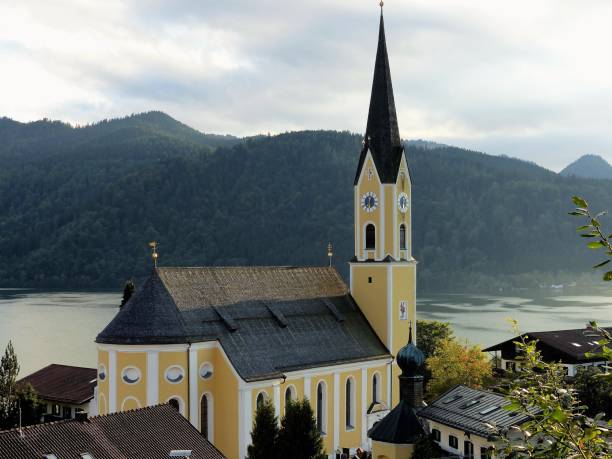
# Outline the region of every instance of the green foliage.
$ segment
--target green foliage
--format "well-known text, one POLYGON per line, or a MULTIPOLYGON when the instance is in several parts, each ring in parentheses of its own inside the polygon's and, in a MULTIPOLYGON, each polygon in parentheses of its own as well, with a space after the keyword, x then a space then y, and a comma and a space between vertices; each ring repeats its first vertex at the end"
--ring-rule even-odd
POLYGON ((272 459, 276 457, 276 444, 278 440, 279 431, 278 422, 273 404, 269 401, 266 401, 257 407, 253 430, 251 433, 251 445, 248 446, 248 454, 247 459, 272 459))
POLYGON ((38 423, 41 415, 41 410, 37 395, 31 385, 27 385, 19 388, 16 383, 19 370, 19 364, 11 341, 10 340, 0 361, 0 430, 9 429, 19 426, 20 420, 22 426, 38 423))
POLYGON ((475 388, 482 388, 490 381, 492 374, 492 365, 479 346, 471 346, 467 344, 462 344, 453 339, 444 339, 438 345, 433 355, 426 360, 426 364, 432 375, 426 393, 429 400, 434 399, 453 387, 460 384, 475 388))
MULTIPOLYGON (((433 356, 436 350, 444 340, 454 339, 453 332, 448 322, 419 320, 417 322, 417 344, 420 350, 424 353, 425 359, 433 356)), ((424 365, 422 368, 424 379, 425 388, 431 378, 431 372, 428 366, 424 365)))
POLYGON ((326 457, 323 447, 323 442, 320 433, 317 428, 315 418, 309 402, 306 398, 295 402, 291 402, 287 405, 285 416, 282 418, 280 431, 278 436, 277 453, 277 458, 308 459, 325 459, 326 457))
POLYGON ((519 426, 513 426, 507 430, 498 432, 500 438, 496 444, 498 458, 575 458, 590 459, 609 458, 612 452, 606 442, 607 429, 598 425, 602 415, 591 418, 586 415, 585 407, 581 405, 575 390, 569 387, 565 381, 565 372, 561 364, 544 362, 536 346, 537 341, 530 341, 523 336, 520 341, 515 342, 522 354, 521 371, 516 373, 515 378, 511 383, 507 398, 511 402, 504 409, 530 415, 530 420, 519 426))
POLYGON ((435 441, 431 435, 430 435, 419 438, 416 443, 414 447, 413 458, 424 459, 437 459, 442 457, 446 457, 448 453, 441 449, 435 441))
POLYGON ((129 300, 132 296, 135 290, 135 285, 133 281, 132 280, 128 280, 125 285, 124 287, 122 300, 120 306, 121 309, 129 300))
MULTIPOLYGON (((122 287, 125 279, 142 279, 152 269, 147 244, 152 239, 161 242, 160 265, 324 265, 328 240, 334 243, 336 266, 346 275, 345 261, 353 257, 353 179, 361 145, 361 136, 343 132, 300 132, 242 140, 201 134, 158 112, 76 128, 58 122, 42 121, 26 124, 0 119, 0 254, 0 286, 67 287, 122 287)), ((485 291, 492 288, 560 283, 559 276, 575 279, 576 262, 586 265, 593 254, 583 254, 570 222, 561 219, 565 205, 562 198, 580 189, 591 194, 598 205, 612 206, 612 181, 566 178, 523 161, 485 155, 451 147, 425 148, 409 145, 406 150, 413 182, 414 256, 420 261, 419 288, 439 291, 440 289, 485 291)))
POLYGON ((605 374, 603 369, 598 367, 585 367, 579 369, 578 373, 573 380, 574 387, 577 392, 578 399, 586 407, 586 414, 591 417, 595 416, 599 413, 604 412, 607 419, 612 419, 612 383, 605 378, 605 374))

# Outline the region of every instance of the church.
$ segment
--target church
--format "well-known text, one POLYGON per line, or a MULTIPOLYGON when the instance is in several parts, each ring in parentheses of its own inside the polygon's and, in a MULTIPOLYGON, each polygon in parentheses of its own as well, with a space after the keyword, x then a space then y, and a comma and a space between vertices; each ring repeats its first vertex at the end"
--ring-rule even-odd
POLYGON ((366 132, 354 180, 354 256, 350 261, 350 281, 348 286, 333 267, 155 267, 144 284, 95 340, 98 346, 97 407, 101 415, 170 402, 229 459, 245 458, 257 404, 270 399, 279 418, 288 400, 309 398, 329 457, 339 452, 354 452, 357 447, 369 447, 368 430, 400 402, 399 369, 394 357, 408 343, 410 323, 416 324, 416 263, 411 253, 411 182, 407 160, 400 138, 385 36, 384 20, 381 12, 377 51, 366 132))

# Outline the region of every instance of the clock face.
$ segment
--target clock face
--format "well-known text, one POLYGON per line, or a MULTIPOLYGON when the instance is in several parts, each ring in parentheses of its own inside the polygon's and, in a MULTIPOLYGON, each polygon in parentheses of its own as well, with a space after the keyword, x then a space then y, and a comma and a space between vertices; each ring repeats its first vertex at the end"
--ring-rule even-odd
POLYGON ((405 213, 408 211, 409 205, 409 199, 407 194, 403 192, 399 194, 398 199, 398 208, 401 213, 405 213))
POLYGON ((367 192, 362 195, 361 200, 361 205, 364 211, 371 213, 377 208, 378 204, 378 199, 375 193, 371 192, 367 192))

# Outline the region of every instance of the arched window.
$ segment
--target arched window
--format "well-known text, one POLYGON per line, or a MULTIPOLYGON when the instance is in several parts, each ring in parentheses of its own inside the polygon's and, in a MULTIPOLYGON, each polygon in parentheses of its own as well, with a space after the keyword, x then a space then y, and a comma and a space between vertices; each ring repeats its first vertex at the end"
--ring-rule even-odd
POLYGON ((376 230, 374 225, 369 223, 366 227, 365 234, 366 244, 365 242, 366 250, 375 250, 376 242, 376 230))
POLYGON ((379 402, 380 396, 380 376, 377 372, 373 375, 372 382, 372 402, 374 403, 379 402))
POLYGON ((316 407, 317 419, 317 428, 322 435, 326 434, 327 416, 327 399, 326 388, 325 384, 322 380, 317 387, 317 403, 316 407))
POLYGON ((172 398, 168 400, 169 405, 176 409, 178 411, 180 411, 180 404, 179 400, 175 398, 172 398))
POLYGON ((405 250, 407 249, 406 232, 406 227, 403 223, 400 226, 400 248, 401 250, 405 250))
POLYGON ((346 412, 345 415, 346 429, 354 429, 355 423, 355 383, 352 377, 349 377, 346 382, 345 405, 346 412))
POLYGON ((257 395, 256 404, 256 405, 258 409, 262 407, 265 402, 267 398, 267 394, 266 393, 262 391, 257 395))
POLYGON ((212 419, 212 405, 209 394, 204 394, 201 399, 200 414, 200 430, 202 434, 207 440, 212 441, 211 437, 212 419))
POLYGON ((296 399, 295 387, 293 386, 289 386, 286 388, 285 395, 285 412, 287 407, 287 406, 296 399))

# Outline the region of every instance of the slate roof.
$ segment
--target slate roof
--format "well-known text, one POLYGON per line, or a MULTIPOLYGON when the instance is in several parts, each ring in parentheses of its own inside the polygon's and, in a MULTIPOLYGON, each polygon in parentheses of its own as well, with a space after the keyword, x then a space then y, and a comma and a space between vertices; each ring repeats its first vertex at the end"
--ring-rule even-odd
POLYGON ((17 384, 31 384, 42 399, 62 403, 67 403, 81 405, 93 399, 97 380, 97 373, 96 369, 87 368, 56 364, 51 364, 19 380, 17 384))
POLYGON ((487 438, 493 433, 484 423, 487 423, 501 428, 521 424, 530 418, 525 415, 505 410, 501 408, 509 403, 503 395, 483 390, 474 389, 459 385, 451 389, 418 412, 418 416, 427 419, 474 434, 487 438))
MULTIPOLYGON (((586 333, 586 328, 578 329, 536 332, 525 333, 521 336, 527 336, 529 340, 539 340, 538 348, 545 346, 549 348, 543 357, 554 360, 559 360, 565 363, 575 363, 586 362, 597 360, 597 357, 591 358, 586 358, 584 353, 600 353, 597 343, 601 338, 593 335, 592 333, 586 333)), ((500 350, 513 350, 514 346, 513 342, 520 340, 520 335, 511 339, 487 348, 482 352, 490 352, 500 350)), ((605 329, 612 334, 612 327, 605 329)))
POLYGON ((376 441, 394 444, 413 444, 425 435, 425 431, 417 415, 415 410, 408 402, 401 400, 397 406, 392 410, 380 421, 375 424, 368 432, 368 437, 376 441))
POLYGON ((335 364, 389 357, 388 351, 374 332, 348 292, 348 288, 335 269, 326 267, 242 267, 210 268, 157 268, 145 283, 96 339, 97 343, 118 344, 175 344, 218 340, 236 370, 245 381, 252 381, 282 377, 283 372, 335 364))
POLYGON ((92 417, 85 421, 69 420, 37 425, 24 428, 21 436, 17 429, 0 432, 0 457, 15 459, 39 459, 52 452, 59 459, 82 459, 81 454, 88 452, 96 459, 167 459, 171 450, 192 450, 192 459, 224 459, 223 455, 198 432, 185 418, 169 405, 159 405, 151 407, 103 416, 92 417))
POLYGON ((378 44, 366 132, 364 146, 359 161, 354 184, 357 184, 368 150, 372 152, 374 162, 382 183, 392 183, 396 182, 401 159, 404 154, 404 149, 401 143, 393 91, 391 75, 385 35, 384 19, 381 13, 378 44))

